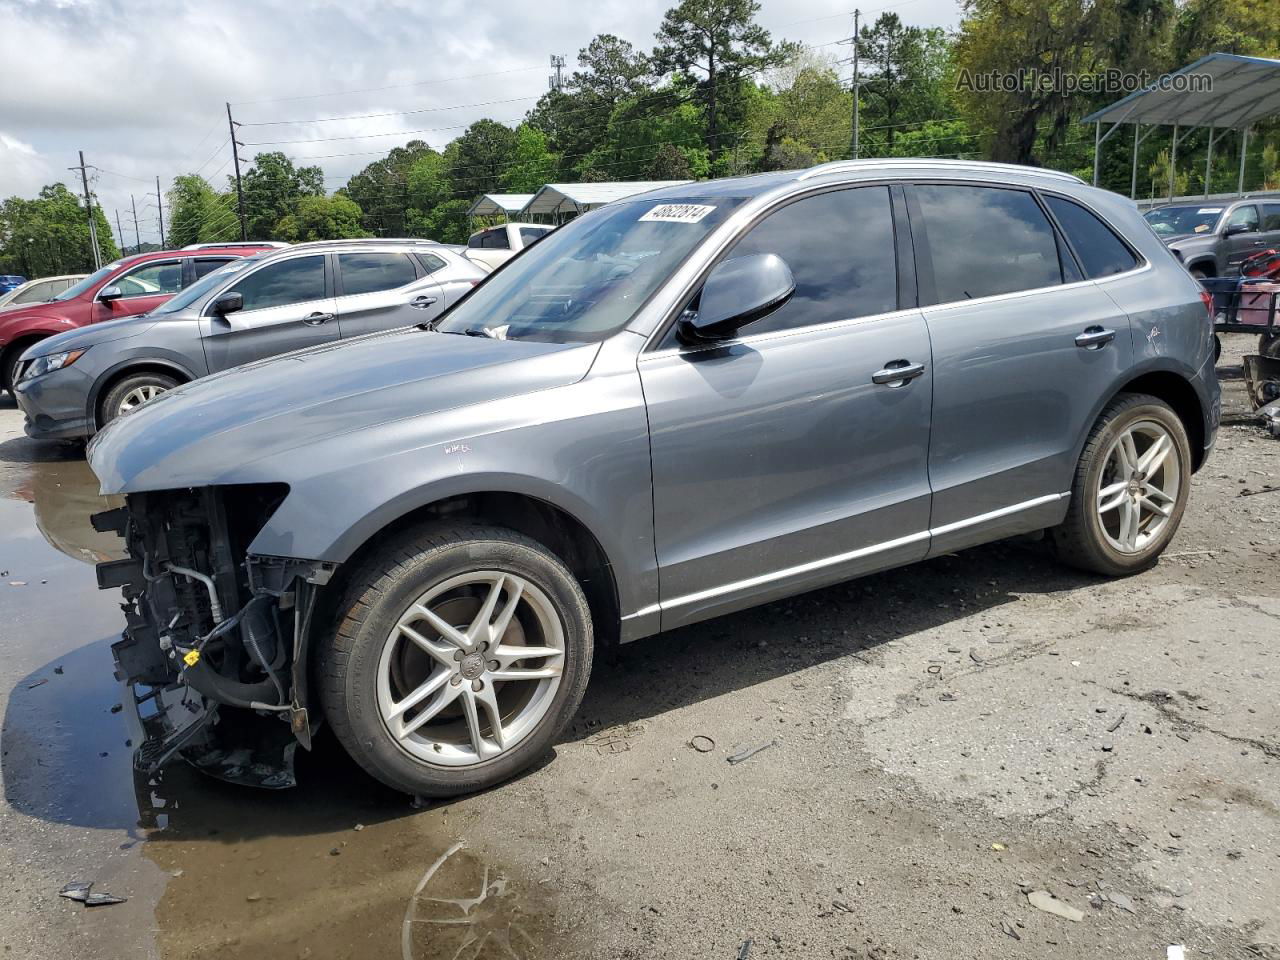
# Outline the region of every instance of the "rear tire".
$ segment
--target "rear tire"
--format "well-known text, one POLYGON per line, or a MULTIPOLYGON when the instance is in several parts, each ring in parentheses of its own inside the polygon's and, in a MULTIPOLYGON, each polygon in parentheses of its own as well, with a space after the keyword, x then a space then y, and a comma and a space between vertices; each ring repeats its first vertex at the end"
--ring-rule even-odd
POLYGON ((1159 398, 1140 394, 1121 394, 1104 409, 1085 444, 1074 476, 1070 506, 1064 522, 1048 532, 1055 552, 1062 561, 1085 570, 1111 576, 1126 576, 1152 567, 1177 531, 1188 499, 1192 467, 1191 451, 1185 427, 1174 411, 1159 398))
POLYGON ((375 544, 350 575, 335 609, 336 632, 321 645, 316 666, 325 716, 348 753, 373 777, 409 795, 452 796, 488 788, 520 773, 544 755, 579 706, 590 672, 593 648, 592 618, 581 587, 559 558, 537 542, 506 528, 430 523, 375 544), (540 655, 521 654, 523 650, 548 652, 540 655))
POLYGON ((149 372, 143 372, 127 376, 112 386, 100 404, 99 426, 104 427, 119 416, 128 412, 142 402, 177 386, 179 382, 171 376, 149 372))

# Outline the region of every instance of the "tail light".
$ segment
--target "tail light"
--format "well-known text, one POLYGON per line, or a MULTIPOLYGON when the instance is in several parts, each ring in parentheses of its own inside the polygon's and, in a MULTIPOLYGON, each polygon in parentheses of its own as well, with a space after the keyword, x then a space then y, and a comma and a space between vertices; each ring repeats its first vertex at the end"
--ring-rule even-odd
POLYGON ((1214 316, 1214 302, 1213 295, 1207 290, 1202 287, 1200 291, 1200 297, 1211 322, 1214 316))

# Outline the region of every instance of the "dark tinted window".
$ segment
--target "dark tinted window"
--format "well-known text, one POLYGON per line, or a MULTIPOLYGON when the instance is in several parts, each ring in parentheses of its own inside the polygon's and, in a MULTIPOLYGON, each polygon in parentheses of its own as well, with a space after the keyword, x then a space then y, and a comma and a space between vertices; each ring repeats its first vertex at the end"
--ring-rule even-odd
POLYGON ((542 228, 520 227, 519 232, 523 246, 528 246, 545 235, 548 231, 542 228))
POLYGON ((325 295, 324 256, 317 255, 295 258, 267 265, 236 283, 229 291, 240 292, 243 298, 243 310, 252 310, 322 299, 325 295))
POLYGON ((919 185, 916 189, 928 235, 938 302, 952 302, 1060 284, 1062 277, 1054 231, 1032 195, 1023 191, 962 185, 919 185))
MULTIPOLYGON (((1088 210, 1073 201, 1053 196, 1046 196, 1046 202, 1067 235, 1080 259, 1089 278, 1105 277, 1132 269, 1137 263, 1135 256, 1115 234, 1112 230, 1088 210)), ((1064 258, 1064 266, 1070 263, 1069 258, 1064 258)))
POLYGON ((481 241, 480 246, 487 249, 509 249, 509 243, 506 228, 498 228, 485 232, 481 237, 481 241))
POLYGON ((432 254, 419 253, 417 256, 426 273, 431 274, 443 268, 447 265, 445 261, 439 257, 432 254))
POLYGON ((195 279, 199 279, 209 273, 220 268, 235 258, 196 258, 194 262, 195 279))
POLYGON ((1268 231, 1280 231, 1280 203, 1267 203, 1263 205, 1263 230, 1268 231))
POLYGON ((373 253, 343 253, 338 255, 339 269, 342 279, 342 288, 344 295, 360 294, 391 289, 405 285, 416 279, 416 272, 408 256, 402 253, 377 252, 373 253))
POLYGON ((888 189, 884 187, 865 187, 815 195, 784 206, 751 229, 730 251, 729 258, 766 253, 778 254, 789 266, 796 282, 796 292, 788 302, 772 314, 746 328, 748 333, 807 326, 897 310, 897 288, 893 222, 888 189))
POLYGON ((1244 225, 1247 231, 1256 231, 1259 227, 1259 216, 1256 206, 1251 205, 1236 208, 1231 214, 1227 222, 1227 226, 1244 225))

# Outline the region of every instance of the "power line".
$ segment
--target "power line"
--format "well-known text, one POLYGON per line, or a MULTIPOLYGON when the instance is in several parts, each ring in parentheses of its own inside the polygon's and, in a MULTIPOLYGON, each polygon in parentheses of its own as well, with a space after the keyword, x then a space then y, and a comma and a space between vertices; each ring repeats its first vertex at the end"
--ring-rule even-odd
POLYGON ((274 98, 268 98, 235 102, 234 106, 244 106, 264 103, 287 102, 334 97, 360 93, 380 92, 388 90, 410 88, 434 85, 462 80, 468 80, 543 69, 540 65, 526 66, 469 75, 448 77, 434 80, 420 81, 376 87, 333 91, 324 93, 274 98))
POLYGON ((294 125, 383 118, 437 112, 445 112, 454 110, 520 102, 540 99, 536 96, 519 97, 439 107, 422 108, 402 111, 393 111, 377 113, 291 120, 261 121, 241 121, 238 125, 242 127, 280 125, 294 125))

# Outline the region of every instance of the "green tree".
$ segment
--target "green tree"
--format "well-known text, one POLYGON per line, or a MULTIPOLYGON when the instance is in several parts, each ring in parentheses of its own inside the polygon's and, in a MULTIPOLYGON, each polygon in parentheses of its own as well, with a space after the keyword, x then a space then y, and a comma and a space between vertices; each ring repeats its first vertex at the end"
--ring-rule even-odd
POLYGON ((195 243, 223 242, 239 239, 239 226, 233 194, 218 194, 204 178, 195 174, 177 176, 167 194, 170 210, 167 241, 171 247, 179 247, 195 243))
POLYGON ((574 72, 570 79, 570 89, 596 102, 606 104, 610 110, 623 98, 638 96, 647 88, 652 76, 652 63, 644 53, 637 51, 631 43, 610 34, 601 34, 592 39, 588 46, 579 51, 578 62, 582 69, 574 72))
POLYGON ((413 140, 401 147, 393 148, 387 156, 368 165, 349 179, 345 188, 347 193, 364 210, 364 227, 380 236, 397 237, 406 234, 407 184, 408 171, 418 159, 427 154, 438 155, 422 140, 413 140))
POLYGON ((299 197, 294 205, 294 210, 281 218, 275 226, 275 236, 290 243, 372 236, 362 225, 363 212, 358 204, 349 197, 338 194, 333 196, 320 196, 308 195, 299 197))
MULTIPOLYGON (((70 192, 63 183, 44 186, 35 199, 11 197, 0 204, 0 265, 4 271, 35 277, 59 273, 92 271, 94 264, 88 224, 82 200, 70 192)), ((100 258, 104 264, 121 256, 103 211, 95 202, 93 210, 100 258)))
POLYGON ((453 188, 454 198, 465 200, 468 204, 484 193, 501 192, 504 175, 511 157, 517 146, 517 135, 513 129, 491 119, 482 119, 474 123, 450 146, 455 148, 449 167, 449 179, 453 188))
POLYGON ((504 190, 515 193, 532 193, 544 184, 554 181, 559 161, 555 154, 550 152, 548 136, 537 127, 527 123, 519 126, 516 131, 514 145, 507 163, 506 169, 501 176, 501 183, 504 190))
POLYGON ((692 170, 688 158, 680 148, 670 143, 664 143, 652 159, 646 172, 649 179, 656 180, 683 180, 692 179, 692 170))
POLYGON ((850 139, 852 104, 852 95, 841 82, 830 59, 807 50, 798 50, 780 67, 769 75, 771 94, 758 98, 758 108, 747 111, 748 136, 759 136, 759 126, 764 123, 762 151, 759 163, 763 169, 793 169, 806 158, 815 163, 842 154, 850 139), (784 141, 790 141, 786 149, 781 148, 784 141))
POLYGON ((721 126, 725 90, 734 91, 742 79, 784 61, 790 52, 788 45, 775 46, 768 32, 754 20, 760 8, 756 0, 681 0, 679 5, 667 11, 656 35, 658 44, 652 55, 658 72, 679 74, 696 84, 697 97, 702 105, 706 128, 704 144, 713 158, 722 150, 721 126))
POLYGON ((863 91, 862 125, 871 135, 865 138, 871 150, 859 150, 863 156, 877 152, 895 156, 894 143, 897 133, 902 127, 923 121, 941 119, 951 111, 945 85, 949 70, 948 47, 944 31, 903 25, 896 13, 883 13, 873 24, 862 27, 859 34, 860 51, 866 67, 863 91))
MULTIPOLYGON (((294 211, 302 197, 324 197, 324 180, 322 168, 315 166, 295 168, 293 163, 283 152, 269 152, 256 155, 251 168, 242 177, 249 238, 254 240, 283 239, 277 236, 276 225, 283 218, 294 211)), ((228 178, 233 190, 235 180, 228 178)))

